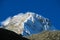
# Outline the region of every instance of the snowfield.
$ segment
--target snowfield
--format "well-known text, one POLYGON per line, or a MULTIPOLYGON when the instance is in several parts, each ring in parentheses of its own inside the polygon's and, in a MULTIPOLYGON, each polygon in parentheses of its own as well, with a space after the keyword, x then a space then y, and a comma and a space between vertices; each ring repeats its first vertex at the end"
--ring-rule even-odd
POLYGON ((28 12, 24 13, 20 13, 12 17, 8 17, 5 21, 1 22, 1 25, 5 27, 2 27, 2 28, 10 30, 16 32, 18 34, 23 34, 21 35, 26 36, 38 33, 42 32, 44 30, 49 30, 51 28, 51 24, 49 19, 42 16, 38 14, 31 12, 28 12))

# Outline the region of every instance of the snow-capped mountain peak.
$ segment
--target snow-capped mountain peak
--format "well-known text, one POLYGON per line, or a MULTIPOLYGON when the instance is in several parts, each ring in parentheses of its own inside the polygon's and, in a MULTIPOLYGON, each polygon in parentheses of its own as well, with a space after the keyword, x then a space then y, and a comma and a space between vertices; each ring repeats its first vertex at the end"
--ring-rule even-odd
POLYGON ((12 17, 10 17, 1 23, 1 24, 5 26, 3 28, 16 32, 17 34, 21 34, 25 36, 27 35, 36 34, 34 33, 39 33, 44 30, 48 30, 50 27, 50 23, 49 19, 46 18, 38 14, 31 12, 26 12, 28 13, 23 14, 25 13, 21 13, 16 15, 12 17))

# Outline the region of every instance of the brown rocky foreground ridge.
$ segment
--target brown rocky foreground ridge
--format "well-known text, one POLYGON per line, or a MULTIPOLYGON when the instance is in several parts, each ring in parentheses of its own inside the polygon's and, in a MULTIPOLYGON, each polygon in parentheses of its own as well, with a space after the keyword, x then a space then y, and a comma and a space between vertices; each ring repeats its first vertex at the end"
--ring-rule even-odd
POLYGON ((45 31, 39 34, 35 34, 31 36, 28 37, 28 39, 33 40, 60 40, 60 31, 45 31))

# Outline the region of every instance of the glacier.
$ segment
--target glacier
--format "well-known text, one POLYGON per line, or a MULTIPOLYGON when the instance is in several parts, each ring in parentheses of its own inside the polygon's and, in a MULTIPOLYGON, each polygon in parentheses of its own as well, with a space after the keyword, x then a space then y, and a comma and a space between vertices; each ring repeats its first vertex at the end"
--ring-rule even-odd
POLYGON ((37 14, 33 12, 27 12, 25 13, 20 13, 12 17, 8 17, 5 21, 1 22, 1 26, 2 24, 1 28, 7 29, 15 32, 18 34, 22 34, 24 36, 29 36, 30 35, 39 33, 45 30, 54 30, 54 28, 51 24, 50 20, 49 19, 44 17, 41 15, 37 14))

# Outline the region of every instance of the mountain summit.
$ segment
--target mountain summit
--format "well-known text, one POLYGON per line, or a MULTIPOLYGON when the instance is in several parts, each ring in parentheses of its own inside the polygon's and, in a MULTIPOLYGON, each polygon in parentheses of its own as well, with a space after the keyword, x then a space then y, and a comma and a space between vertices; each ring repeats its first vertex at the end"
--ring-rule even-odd
POLYGON ((4 26, 2 28, 10 30, 16 32, 18 34, 23 34, 21 35, 26 36, 38 33, 42 32, 42 31, 51 29, 51 24, 49 19, 42 16, 38 14, 32 12, 28 12, 26 13, 21 13, 16 15, 12 17, 7 18, 5 21, 4 21, 0 23, 4 26))

